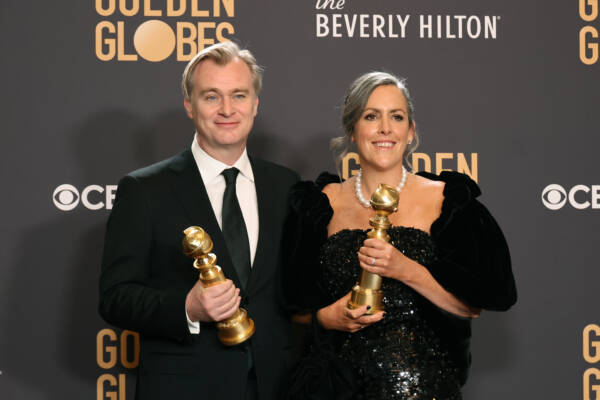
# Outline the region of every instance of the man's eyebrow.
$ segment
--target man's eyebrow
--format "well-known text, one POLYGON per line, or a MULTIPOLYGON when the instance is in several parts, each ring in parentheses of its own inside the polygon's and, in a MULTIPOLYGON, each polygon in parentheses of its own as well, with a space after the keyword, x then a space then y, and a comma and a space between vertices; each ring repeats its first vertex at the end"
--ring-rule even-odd
POLYGON ((200 91, 200 92, 201 95, 205 94, 209 92, 217 92, 217 93, 220 91, 215 88, 206 88, 208 89, 204 89, 200 91))
MULTIPOLYGON (((203 95, 210 92, 221 93, 222 93, 222 91, 216 88, 207 88, 200 91, 200 95, 203 95)), ((228 93, 249 93, 250 91, 249 89, 245 88, 234 88, 228 93)))

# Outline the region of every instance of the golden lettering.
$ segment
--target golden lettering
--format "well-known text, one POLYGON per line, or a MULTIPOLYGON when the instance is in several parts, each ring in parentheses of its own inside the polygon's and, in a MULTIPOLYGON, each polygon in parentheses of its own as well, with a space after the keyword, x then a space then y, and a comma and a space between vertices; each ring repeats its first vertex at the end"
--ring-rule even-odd
POLYGON ((432 171, 431 166, 431 160, 429 156, 427 154, 423 153, 413 153, 412 156, 412 161, 411 163, 413 172, 414 171, 423 171, 430 172, 432 171), (418 162, 423 161, 424 166, 421 169, 418 162))
POLYGON ((198 0, 191 0, 191 16, 194 17, 208 17, 210 13, 206 10, 199 10, 198 7, 198 0))
POLYGON ((211 45, 215 43, 214 38, 206 38, 205 29, 214 29, 216 24, 213 22, 198 22, 197 26, 198 28, 198 51, 200 51, 206 47, 207 45, 211 45))
POLYGON ((177 41, 177 61, 190 61, 197 52, 197 48, 196 43, 197 32, 193 23, 185 22, 178 22, 176 31, 177 41), (185 52, 186 45, 189 46, 189 52, 185 52), (189 32, 189 36, 184 35, 187 30, 189 32))
POLYGON ((156 10, 151 8, 151 0, 145 0, 144 3, 144 16, 162 16, 162 11, 160 10, 156 10))
POLYGON ((116 46, 114 38, 110 38, 104 37, 103 31, 113 34, 115 33, 115 28, 113 24, 107 21, 102 21, 96 25, 95 34, 95 45, 96 55, 99 59, 103 61, 107 61, 111 60, 115 57, 116 51, 116 46), (103 51, 104 45, 106 45, 106 52, 103 51))
POLYGON ((598 384, 592 385, 591 382, 592 375, 596 380, 600 380, 600 370, 596 368, 590 368, 585 371, 583 378, 583 396, 584 400, 596 400, 600 398, 600 385, 598 384), (590 391, 593 391, 594 395, 590 396, 590 391))
POLYGON ((592 26, 584 26, 580 31, 580 58, 583 63, 587 65, 595 64, 598 60, 599 54, 599 46, 598 42, 592 42, 590 38, 598 39, 598 31, 592 26), (588 50, 591 51, 591 55, 588 58, 588 50))
POLYGON ((585 21, 589 22, 595 20, 598 16, 598 6, 599 0, 579 0, 579 9, 580 17, 585 21), (589 13, 586 6, 590 6, 589 13))
POLYGON ((234 0, 213 0, 213 15, 216 17, 220 17, 220 4, 222 3, 226 13, 228 17, 233 17, 235 16, 234 9, 234 0))
POLYGON ((586 362, 593 364, 600 362, 600 340, 597 338, 600 337, 600 327, 595 324, 589 324, 584 328, 583 333, 583 356, 586 362), (596 337, 595 341, 590 338, 593 333, 596 337), (593 349, 593 356, 591 349, 593 349))
POLYGON ((469 176, 476 182, 478 182, 478 153, 471 153, 471 166, 469 167, 464 153, 457 153, 457 172, 465 173, 469 176))
POLYGON ((112 368, 116 365, 117 361, 117 349, 116 345, 105 344, 105 341, 109 341, 116 342, 117 336, 115 332, 111 329, 103 329, 97 333, 97 365, 104 369, 108 369, 112 368), (106 353, 109 357, 108 360, 105 360, 106 353))
MULTIPOLYGON (((478 182, 478 153, 470 153, 470 163, 465 153, 447 153, 439 152, 435 154, 435 165, 433 165, 435 173, 439 175, 442 171, 455 169, 457 172, 464 173, 471 177, 474 181, 478 182), (456 154, 456 164, 455 168, 445 168, 444 164, 444 160, 454 160, 456 154)), ((413 153, 409 161, 412 171, 416 172, 420 171, 433 172, 432 165, 432 157, 425 153, 413 153)), ((347 179, 352 176, 357 174, 360 161, 358 154, 351 152, 346 155, 342 161, 342 175, 343 179, 347 179), (357 165, 356 169, 350 171, 349 164, 350 160, 354 160, 357 165)))
POLYGON ((119 395, 121 400, 125 400, 126 398, 126 375, 124 374, 119 374, 119 395))
POLYGON ((179 0, 179 8, 175 9, 174 4, 175 0, 168 0, 167 3, 167 16, 171 17, 180 16, 184 14, 186 10, 186 4, 187 4, 186 0, 179 0))
POLYGON ((137 367, 139 363, 140 345, 139 333, 127 330, 124 330, 121 335, 121 339, 120 344, 121 347, 120 352, 120 356, 121 364, 126 368, 131 369, 137 367), (133 342, 133 360, 128 360, 129 347, 129 343, 133 342))
POLYGON ((360 159, 357 153, 351 152, 344 156, 342 163, 342 178, 346 180, 347 179, 358 174, 358 168, 360 164, 360 159), (351 170, 350 169, 349 164, 350 160, 353 160, 357 167, 351 170))
POLYGON ((135 54, 126 54, 124 47, 124 21, 117 21, 117 49, 118 55, 117 57, 119 61, 136 61, 139 57, 135 54))
POLYGON ((453 153, 436 153, 436 170, 435 174, 439 175, 441 172, 448 169, 443 168, 443 160, 448 159, 453 159, 453 153))
POLYGON ((96 12, 100 15, 103 16, 108 16, 112 15, 115 11, 116 7, 116 3, 115 0, 108 0, 108 7, 104 9, 103 5, 104 1, 102 0, 96 0, 95 3, 96 12))
POLYGON ((217 26, 216 33, 216 38, 218 42, 222 42, 230 40, 229 37, 227 37, 223 35, 223 31, 225 30, 232 36, 235 32, 233 25, 228 22, 222 22, 217 26))
POLYGON ((106 391, 105 393, 104 387, 106 382, 112 387, 117 386, 117 381, 115 377, 109 374, 103 374, 98 378, 97 383, 97 400, 104 400, 107 398, 111 400, 117 400, 117 393, 114 391, 106 391))
POLYGON ((139 11, 139 0, 131 0, 132 4, 131 8, 127 8, 127 0, 120 0, 119 3, 119 9, 121 13, 125 16, 132 16, 136 15, 139 11))

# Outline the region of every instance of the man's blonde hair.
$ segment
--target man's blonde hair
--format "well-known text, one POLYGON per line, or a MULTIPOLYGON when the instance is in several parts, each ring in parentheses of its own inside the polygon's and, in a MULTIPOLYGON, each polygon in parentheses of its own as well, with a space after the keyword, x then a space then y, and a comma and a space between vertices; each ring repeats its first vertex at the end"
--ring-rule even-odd
POLYGON ((260 93, 262 86, 262 68, 256 64, 256 60, 252 53, 246 49, 242 49, 235 43, 231 41, 220 42, 204 49, 195 55, 188 63, 183 73, 182 80, 182 91, 185 98, 190 101, 193 88, 193 73, 197 65, 202 61, 208 59, 212 60, 219 65, 225 65, 235 58, 238 58, 245 62, 251 71, 254 90, 256 95, 260 93))

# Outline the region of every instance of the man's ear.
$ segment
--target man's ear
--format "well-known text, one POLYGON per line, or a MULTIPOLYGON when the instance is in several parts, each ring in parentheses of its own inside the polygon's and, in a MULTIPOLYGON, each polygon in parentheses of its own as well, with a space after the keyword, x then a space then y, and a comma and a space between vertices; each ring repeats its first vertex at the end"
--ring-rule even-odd
POLYGON ((254 106, 253 116, 255 117, 257 114, 258 107, 259 103, 259 99, 258 96, 256 96, 254 106))
POLYGON ((192 105, 189 99, 185 97, 184 102, 184 107, 189 118, 193 119, 192 106, 192 105))

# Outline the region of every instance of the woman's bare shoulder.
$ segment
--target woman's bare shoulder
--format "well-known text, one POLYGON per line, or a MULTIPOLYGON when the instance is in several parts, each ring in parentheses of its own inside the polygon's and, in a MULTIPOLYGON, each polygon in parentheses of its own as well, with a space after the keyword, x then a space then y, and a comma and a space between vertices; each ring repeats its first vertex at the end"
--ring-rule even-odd
POLYGON ((349 181, 345 181, 341 183, 330 183, 323 187, 322 192, 327 195, 330 203, 335 210, 334 205, 338 204, 343 203, 347 193, 346 193, 348 189, 349 181))
POLYGON ((417 195, 438 198, 443 198, 443 191, 445 186, 445 182, 441 181, 432 180, 422 176, 414 174, 412 174, 410 182, 412 188, 416 193, 417 195))

